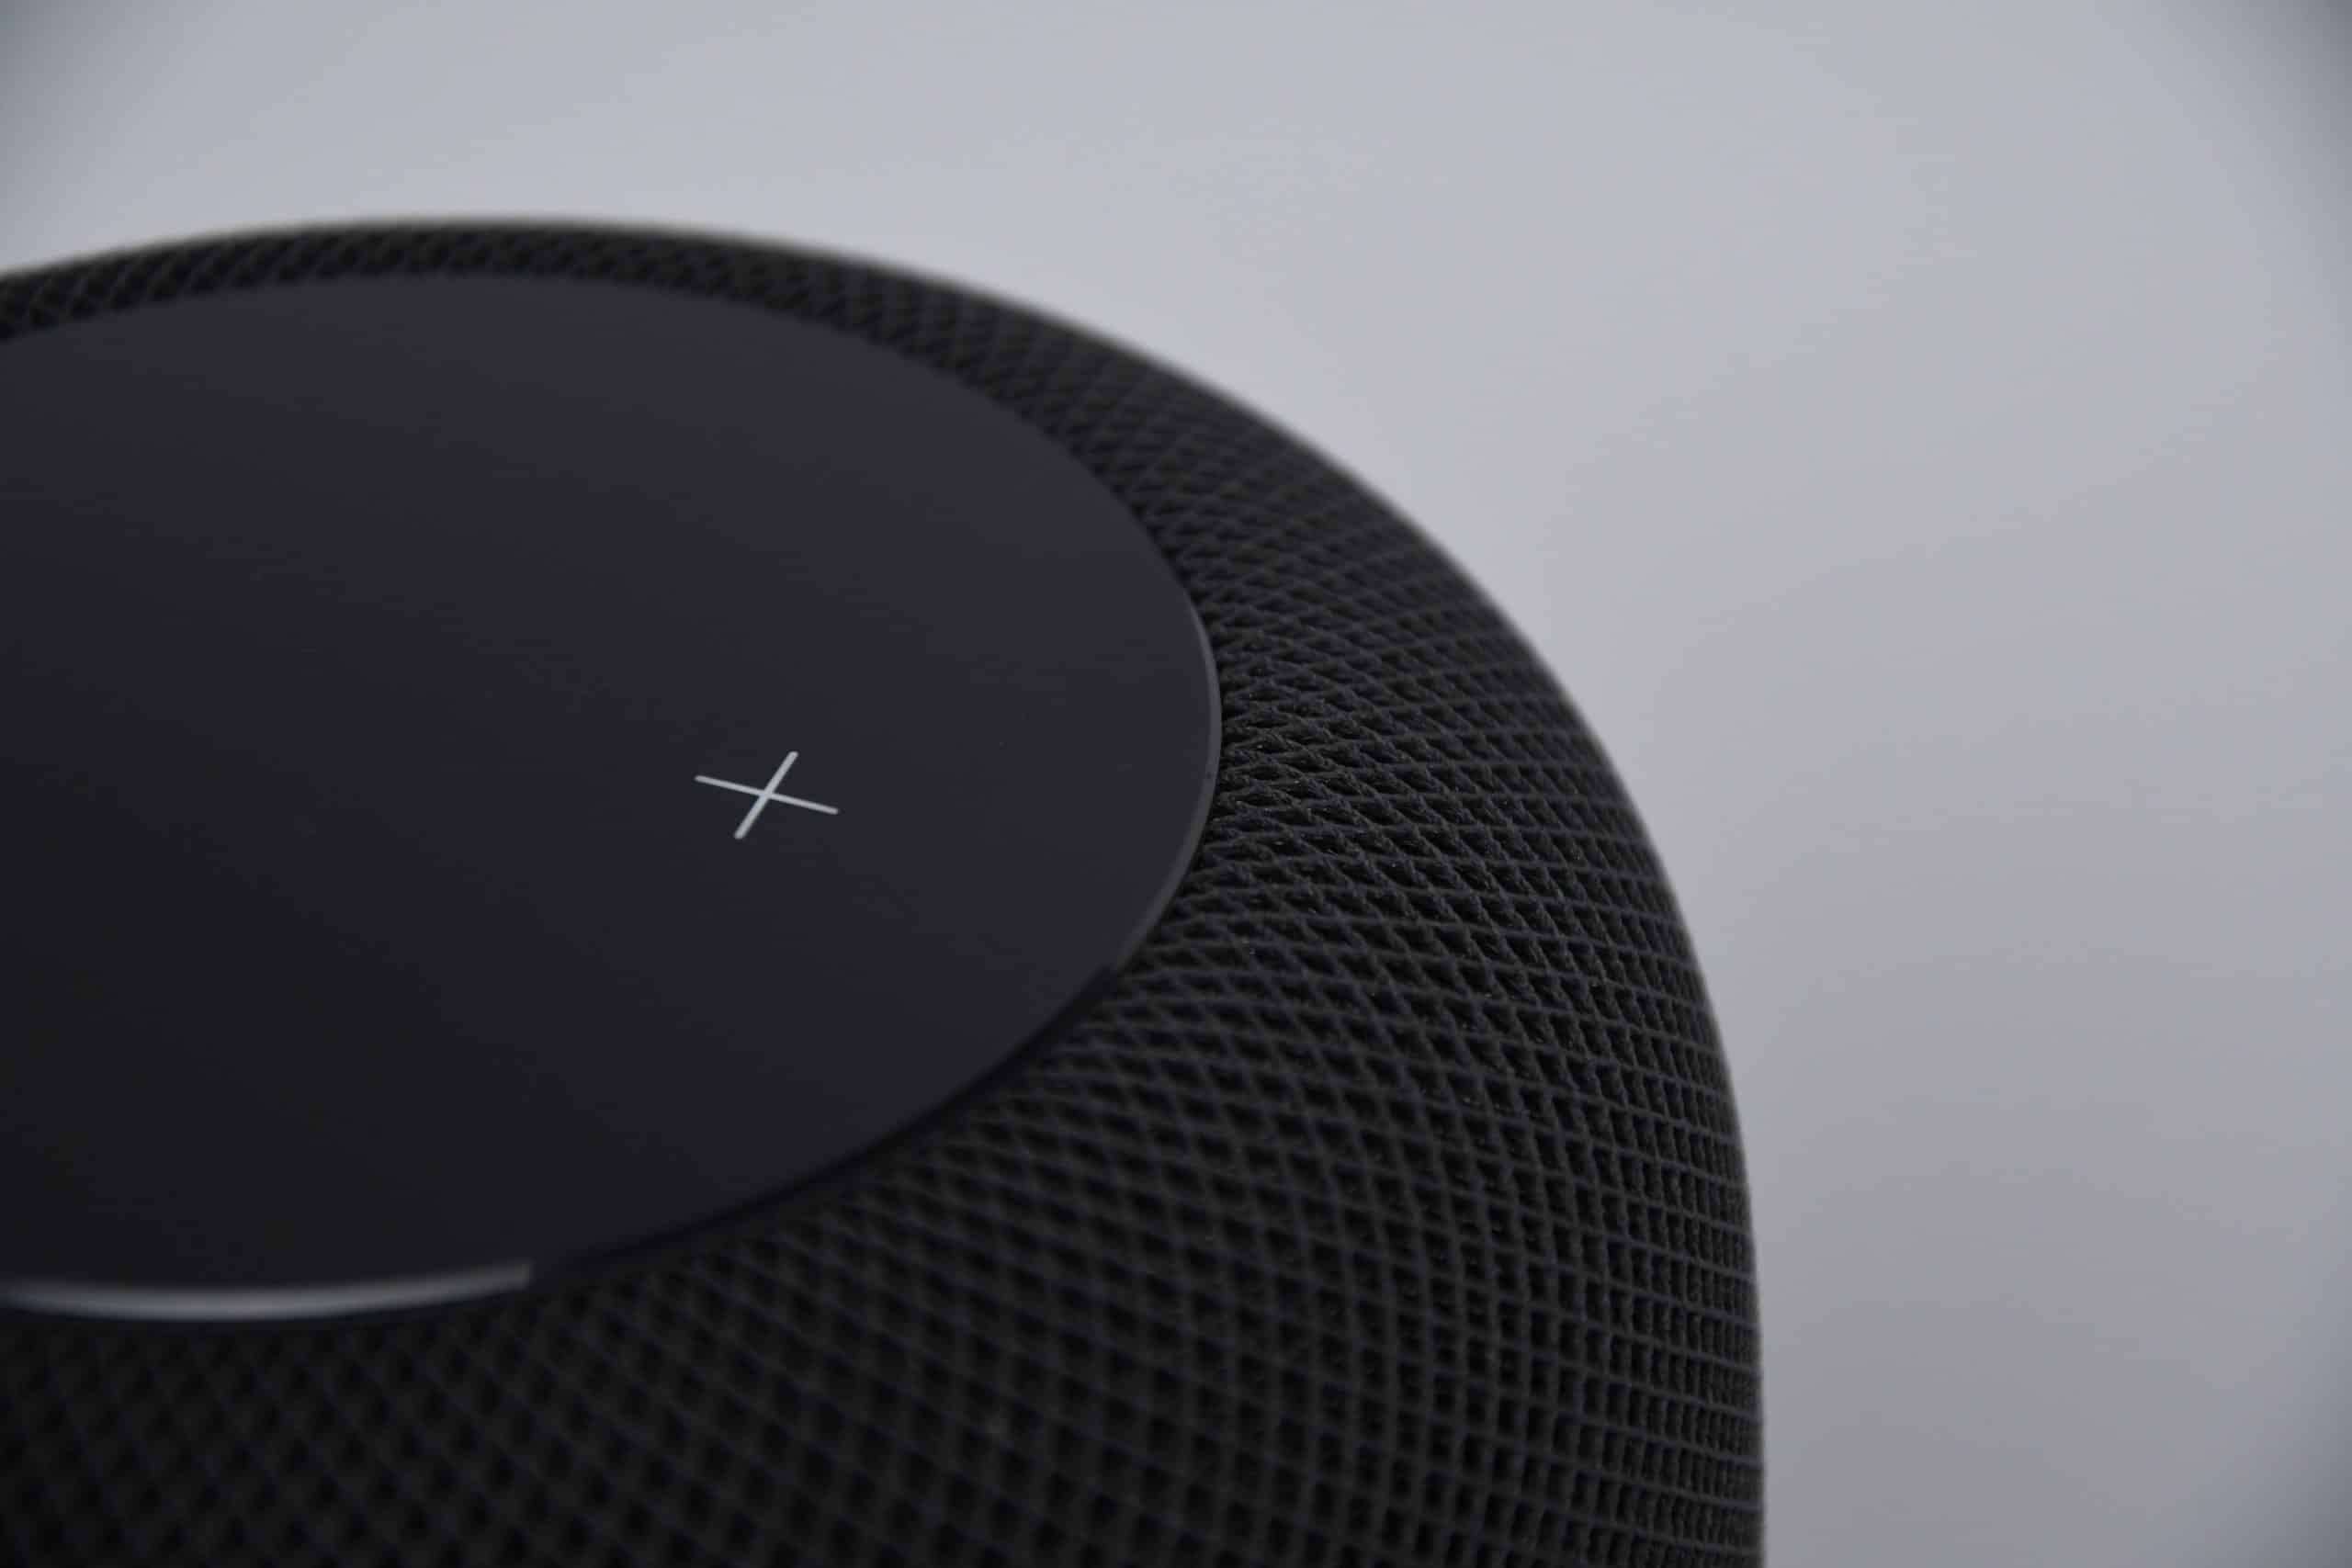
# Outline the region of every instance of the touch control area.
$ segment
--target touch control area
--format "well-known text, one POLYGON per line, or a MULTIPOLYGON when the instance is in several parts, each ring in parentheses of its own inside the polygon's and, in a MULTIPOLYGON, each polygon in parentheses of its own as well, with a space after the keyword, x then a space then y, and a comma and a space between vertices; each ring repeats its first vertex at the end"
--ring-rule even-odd
POLYGON ((840 807, 779 793, 777 788, 798 757, 797 751, 787 754, 764 786, 757 787, 732 781, 697 774, 695 783, 752 795, 753 799, 735 830, 734 836, 739 840, 747 836, 766 806, 774 803, 829 816, 838 816, 840 807))
POLYGON ((613 284, 483 276, 352 279, 221 293, 59 325, 0 344, 0 822, 9 842, 0 903, 0 1310, 241 1321, 409 1306, 506 1288, 660 1243, 794 1190, 923 1122, 1085 1006, 1146 937, 1192 855, 1216 770, 1216 680, 1191 604, 1133 515, 1069 455, 976 391, 846 333, 751 307, 613 284))

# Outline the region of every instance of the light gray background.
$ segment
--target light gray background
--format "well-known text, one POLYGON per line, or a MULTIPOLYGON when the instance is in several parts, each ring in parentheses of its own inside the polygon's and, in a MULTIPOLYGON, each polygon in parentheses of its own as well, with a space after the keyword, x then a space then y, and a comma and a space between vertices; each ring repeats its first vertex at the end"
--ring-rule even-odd
POLYGON ((2351 1159, 2344 1129, 2352 1077, 2352 29, 2325 4, 1674 3, 1136 6, 1072 0, 1010 6, 0 0, 0 266, 196 230, 288 220, 449 213, 610 215, 798 238, 962 276, 1092 322, 1234 389, 1340 457, 1440 536, 1550 656, 1627 774, 1679 887, 1720 1006, 1748 1136, 1764 1289, 1771 1554, 1783 1564, 2335 1564, 2352 1560, 2351 1159))

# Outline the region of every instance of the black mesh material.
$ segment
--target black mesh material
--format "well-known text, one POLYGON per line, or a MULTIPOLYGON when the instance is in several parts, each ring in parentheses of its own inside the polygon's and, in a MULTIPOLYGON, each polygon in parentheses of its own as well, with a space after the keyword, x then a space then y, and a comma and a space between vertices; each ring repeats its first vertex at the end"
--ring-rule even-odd
POLYGON ((546 225, 357 228, 266 233, 109 256, 0 280, 0 340, 189 294, 368 273, 585 276, 741 300, 883 343, 987 394, 1061 444, 1133 509, 1194 598, 1213 645, 1224 701, 1221 775, 1194 865, 1136 959, 1091 1010, 934 1122, 840 1178, 662 1254, 524 1294, 404 1317, 279 1327, 109 1326, 0 1315, 0 1562, 30 1565, 808 1565, 812 1568, 1728 1565, 1759 1561, 1761 1450, 1752 1261, 1740 1149, 1724 1062, 1679 916, 1634 811, 1594 740, 1514 633, 1447 562, 1374 497, 1283 434, 1183 379, 1053 322, 938 286, 831 259, 696 236, 546 225))

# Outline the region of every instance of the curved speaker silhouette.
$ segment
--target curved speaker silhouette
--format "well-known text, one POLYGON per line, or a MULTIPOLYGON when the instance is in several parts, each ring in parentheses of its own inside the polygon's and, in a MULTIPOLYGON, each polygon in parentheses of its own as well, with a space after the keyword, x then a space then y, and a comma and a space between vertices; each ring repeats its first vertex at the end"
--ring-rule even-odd
POLYGON ((85 258, 0 279, 0 473, 6 482, 0 802, 11 825, 0 1124, 0 1558, 30 1564, 1737 1564, 1759 1559, 1761 1451, 1750 1230, 1732 1093, 1690 942, 1634 807, 1571 705, 1488 602, 1404 520, 1292 436, 1162 367, 1030 311, 855 262, 729 239, 578 225, 452 223, 249 232, 85 258))

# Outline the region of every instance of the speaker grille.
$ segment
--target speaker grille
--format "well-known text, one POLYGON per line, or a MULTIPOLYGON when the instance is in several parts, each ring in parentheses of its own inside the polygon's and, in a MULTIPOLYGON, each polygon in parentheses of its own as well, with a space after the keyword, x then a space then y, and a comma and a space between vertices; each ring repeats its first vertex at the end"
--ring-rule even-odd
POLYGON ((1752 1564, 1761 1554, 1760 1436, 1752 1265, 1741 1158, 1726 1074, 1679 916, 1635 816, 1594 739, 1510 629, 1448 563, 1371 495, 1283 434, 1169 372, 1031 313, 862 265, 710 238, 569 226, 448 226, 282 231, 107 256, 0 281, 0 339, 197 293, 356 275, 482 273, 600 278, 745 301, 882 343, 981 390, 1060 443, 1134 510, 1198 604, 1223 685, 1221 777, 1194 864, 1136 960, 1073 1024, 930 1126, 834 1180, 664 1253, 530 1293, 407 1318, 291 1327, 153 1328, 0 1318, 0 1560, 19 1563, 907 1566, 1752 1564))

